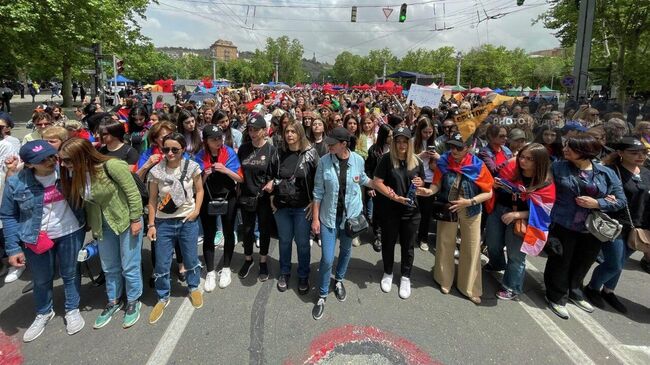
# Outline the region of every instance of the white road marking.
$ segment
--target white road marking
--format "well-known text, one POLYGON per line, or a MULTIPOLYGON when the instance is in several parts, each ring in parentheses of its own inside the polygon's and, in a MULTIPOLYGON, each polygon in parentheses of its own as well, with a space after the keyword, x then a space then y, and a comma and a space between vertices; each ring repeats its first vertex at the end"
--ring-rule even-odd
MULTIPOLYGON (((596 340, 619 360, 622 364, 637 364, 642 365, 647 364, 650 360, 641 361, 627 351, 628 346, 624 345, 603 327, 589 314, 580 309, 576 309, 572 306, 568 306, 569 310, 573 317, 591 333, 596 340)), ((527 260, 526 266, 532 278, 541 285, 543 285, 543 273, 527 260)))
MULTIPOLYGON (((181 305, 175 314, 172 320, 152 353, 146 363, 146 365, 160 365, 167 364, 174 350, 195 310, 190 301, 189 297, 185 297, 181 305)), ((202 279, 198 289, 202 292, 203 282, 202 279)))

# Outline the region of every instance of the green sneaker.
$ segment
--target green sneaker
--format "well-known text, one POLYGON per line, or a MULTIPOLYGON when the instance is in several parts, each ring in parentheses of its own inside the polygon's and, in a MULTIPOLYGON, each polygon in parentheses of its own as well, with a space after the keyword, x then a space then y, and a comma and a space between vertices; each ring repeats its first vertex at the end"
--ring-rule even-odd
POLYGON ((93 326, 94 329, 98 329, 103 327, 111 321, 113 315, 122 308, 123 303, 120 301, 114 304, 108 303, 105 308, 100 314, 97 318, 93 326))
POLYGON ((128 303, 125 315, 123 321, 123 328, 128 328, 132 326, 139 320, 140 316, 141 302, 137 301, 133 301, 128 303))

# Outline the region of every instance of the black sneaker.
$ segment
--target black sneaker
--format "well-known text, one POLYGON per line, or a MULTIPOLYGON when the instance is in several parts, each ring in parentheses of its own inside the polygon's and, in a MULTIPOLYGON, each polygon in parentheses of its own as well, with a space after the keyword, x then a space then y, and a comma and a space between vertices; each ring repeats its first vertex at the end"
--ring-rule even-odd
POLYGON ((268 280, 269 276, 269 272, 268 270, 267 263, 265 262, 260 262, 259 265, 259 270, 258 279, 260 282, 264 282, 268 280))
POLYGON ((627 309, 618 299, 614 292, 610 292, 608 293, 604 291, 601 291, 600 294, 604 300, 605 301, 616 310, 622 314, 626 314, 627 313, 627 309))
POLYGON ((379 238, 376 238, 372 243, 373 250, 376 252, 381 252, 381 248, 382 248, 381 242, 379 238))
POLYGON ((291 277, 287 274, 281 274, 278 279, 277 285, 277 289, 281 292, 285 292, 287 290, 288 286, 289 277, 291 277))
POLYGON ((336 281, 335 284, 334 292, 336 297, 338 301, 343 302, 346 300, 346 290, 342 282, 343 281, 336 281))
POLYGON ((298 287, 298 291, 300 295, 304 295, 308 293, 310 288, 309 279, 307 278, 299 278, 298 287))
POLYGON ((585 286, 583 290, 584 294, 591 304, 598 308, 602 309, 605 307, 605 303, 602 296, 601 297, 601 292, 598 291, 593 289, 588 286, 585 286))
POLYGON ((315 320, 319 320, 323 316, 324 310, 324 306, 326 299, 321 297, 314 306, 312 310, 312 316, 315 320))
POLYGON ((243 279, 247 277, 250 272, 253 265, 253 260, 245 260, 245 261, 238 273, 239 278, 243 279))

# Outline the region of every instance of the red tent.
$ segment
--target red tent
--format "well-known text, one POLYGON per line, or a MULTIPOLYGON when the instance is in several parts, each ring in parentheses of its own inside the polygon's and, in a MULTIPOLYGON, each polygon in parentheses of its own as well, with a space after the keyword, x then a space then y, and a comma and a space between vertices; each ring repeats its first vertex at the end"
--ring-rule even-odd
POLYGON ((153 83, 159 86, 163 89, 163 93, 164 92, 170 93, 173 92, 174 81, 171 79, 165 80, 161 79, 156 81, 153 83))
POLYGON ((384 84, 380 84, 376 85, 376 89, 379 91, 385 91, 391 94, 398 94, 402 92, 402 86, 400 85, 395 84, 392 80, 387 80, 384 84))

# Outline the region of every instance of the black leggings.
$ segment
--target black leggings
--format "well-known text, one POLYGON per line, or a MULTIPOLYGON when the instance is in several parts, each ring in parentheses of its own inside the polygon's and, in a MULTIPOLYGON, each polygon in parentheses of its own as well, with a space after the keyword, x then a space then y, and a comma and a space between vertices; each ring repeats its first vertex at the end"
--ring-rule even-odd
POLYGON ((399 243, 401 247, 401 273, 403 277, 410 277, 412 267, 414 259, 414 245, 417 234, 417 230, 420 223, 420 216, 418 212, 415 215, 404 217, 398 220, 390 219, 380 219, 382 250, 382 257, 384 268, 384 273, 389 274, 393 274, 394 258, 394 250, 399 235, 399 243))
MULTIPOLYGON (((207 209, 210 199, 206 193, 201 207, 200 216, 204 233, 203 254, 207 272, 213 271, 215 267, 214 260, 214 255, 215 251, 214 240, 216 233, 216 216, 211 216, 207 214, 207 209)), ((236 200, 233 194, 229 194, 227 213, 221 216, 224 237, 225 241, 224 246, 224 267, 230 267, 230 263, 233 255, 235 243, 234 240, 234 235, 236 211, 236 200)))
POLYGON ((244 252, 246 256, 251 256, 253 253, 254 241, 255 241, 254 234, 256 218, 258 221, 260 236, 260 255, 264 256, 268 255, 272 225, 274 224, 272 211, 271 209, 269 197, 265 195, 259 198, 256 211, 252 212, 247 212, 241 209, 242 223, 244 234, 243 238, 244 252))

